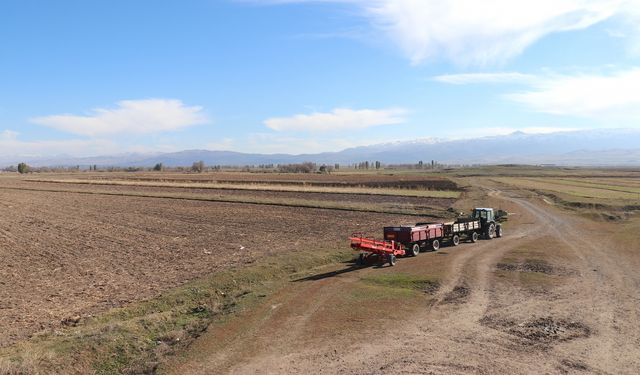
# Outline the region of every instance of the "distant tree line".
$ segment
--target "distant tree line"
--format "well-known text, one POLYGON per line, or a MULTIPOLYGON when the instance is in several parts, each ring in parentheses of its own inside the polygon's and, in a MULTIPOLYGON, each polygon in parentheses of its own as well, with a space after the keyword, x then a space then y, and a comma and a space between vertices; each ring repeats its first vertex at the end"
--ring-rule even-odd
POLYGON ((354 164, 354 169, 375 169, 377 170, 382 168, 382 163, 379 161, 373 161, 371 162, 367 161, 363 161, 365 162, 361 162, 354 164))
POLYGON ((426 163, 422 161, 411 164, 384 164, 380 161, 364 161, 343 166, 339 163, 331 164, 319 164, 310 162, 283 164, 264 164, 239 166, 229 165, 216 165, 208 166, 201 160, 193 162, 191 166, 179 166, 169 167, 160 162, 156 163, 153 167, 142 167, 138 166, 122 167, 111 166, 85 165, 50 167, 32 167, 23 162, 15 166, 5 167, 2 171, 7 172, 30 173, 53 172, 79 172, 83 171, 98 172, 140 172, 144 171, 159 172, 170 172, 197 173, 225 171, 238 171, 270 173, 331 173, 342 168, 361 170, 404 169, 433 170, 443 169, 443 165, 433 160, 426 163))

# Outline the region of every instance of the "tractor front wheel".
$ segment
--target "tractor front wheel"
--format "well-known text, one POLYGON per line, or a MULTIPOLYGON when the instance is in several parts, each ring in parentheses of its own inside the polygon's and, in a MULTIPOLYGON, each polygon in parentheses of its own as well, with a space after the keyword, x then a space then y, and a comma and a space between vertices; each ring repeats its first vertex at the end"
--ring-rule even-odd
POLYGON ((495 224, 490 224, 489 228, 487 229, 486 236, 487 239, 492 239, 495 237, 496 227, 495 229, 495 224))
POLYGON ((497 238, 501 238, 503 236, 503 232, 502 227, 503 226, 499 225, 496 227, 496 231, 495 234, 497 238))

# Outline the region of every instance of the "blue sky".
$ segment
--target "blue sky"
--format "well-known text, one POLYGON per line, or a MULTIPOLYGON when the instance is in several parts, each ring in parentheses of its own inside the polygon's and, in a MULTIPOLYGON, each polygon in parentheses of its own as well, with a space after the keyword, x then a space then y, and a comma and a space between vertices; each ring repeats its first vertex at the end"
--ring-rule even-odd
POLYGON ((96 155, 117 153, 210 149, 273 153, 300 153, 338 150, 353 146, 419 138, 459 138, 503 134, 518 130, 535 133, 577 129, 640 127, 640 5, 638 1, 610 0, 468 1, 362 0, 308 1, 304 0, 242 1, 206 0, 172 1, 68 1, 5 0, 0 3, 0 156, 96 155))

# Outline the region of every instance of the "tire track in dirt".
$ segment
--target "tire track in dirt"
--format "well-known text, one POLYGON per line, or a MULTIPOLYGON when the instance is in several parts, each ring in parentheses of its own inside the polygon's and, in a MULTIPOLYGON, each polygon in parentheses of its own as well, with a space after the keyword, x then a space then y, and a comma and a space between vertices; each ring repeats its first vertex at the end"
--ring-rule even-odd
POLYGON ((603 248, 602 243, 607 242, 606 238, 598 238, 598 232, 594 235, 580 227, 591 224, 585 221, 579 222, 573 217, 549 210, 545 210, 525 200, 512 198, 512 200, 527 209, 536 216, 539 221, 546 222, 547 230, 551 231, 555 237, 562 241, 583 263, 582 276, 577 282, 583 285, 579 288, 589 292, 590 307, 597 322, 598 345, 592 347, 590 357, 604 369, 619 368, 621 363, 631 363, 640 364, 637 358, 629 358, 628 353, 633 353, 639 342, 637 327, 630 327, 629 322, 638 322, 638 310, 640 299, 638 292, 638 280, 627 277, 637 272, 626 263, 615 259, 603 248), (629 340, 628 335, 621 335, 621 324, 627 333, 634 333, 635 340, 629 340))
MULTIPOLYGON (((533 234, 537 234, 544 230, 544 225, 540 222, 536 222, 531 226, 520 226, 506 236, 498 239, 485 240, 475 245, 472 249, 457 257, 450 266, 447 279, 442 284, 432 308, 436 309, 447 302, 447 298, 456 292, 456 288, 463 286, 471 288, 466 303, 460 305, 460 314, 464 313, 469 318, 464 321, 476 322, 483 317, 489 303, 488 291, 491 274, 495 266, 505 254, 520 245, 520 240, 533 234)), ((490 189, 488 195, 493 198, 504 199, 499 191, 490 189)))
POLYGON ((264 368, 279 368, 280 360, 288 354, 300 350, 299 344, 308 329, 308 323, 315 318, 323 306, 336 295, 337 290, 344 290, 359 278, 348 276, 342 276, 336 279, 324 279, 305 284, 297 283, 286 289, 279 292, 258 310, 242 318, 242 326, 234 326, 229 330, 218 332, 194 344, 190 351, 204 352, 198 361, 188 361, 171 366, 170 373, 185 374, 236 373, 262 373, 264 368), (210 342, 221 342, 218 353, 209 353, 210 342), (255 356, 259 353, 264 362, 257 363, 255 356))
MULTIPOLYGON (((591 301, 585 308, 591 307, 597 324, 597 331, 598 344, 592 346, 590 355, 597 368, 604 369, 616 368, 624 372, 620 366, 621 362, 638 365, 637 358, 630 357, 627 353, 634 353, 634 345, 638 344, 637 333, 634 341, 620 335, 620 329, 615 329, 617 323, 638 322, 638 294, 632 292, 638 290, 638 282, 624 276, 633 274, 634 270, 623 262, 615 261, 599 246, 602 242, 580 227, 588 223, 553 209, 544 209, 526 200, 514 197, 502 197, 524 208, 527 213, 535 218, 535 226, 518 234, 519 239, 535 233, 537 237, 550 236, 561 241, 582 263, 579 268, 584 276, 575 281, 581 285, 577 289, 591 292, 586 294, 591 301)), ((459 272, 471 263, 477 260, 476 277, 470 300, 456 313, 468 319, 475 321, 483 316, 488 305, 487 284, 495 265, 505 253, 513 249, 514 244, 510 243, 500 247, 498 251, 487 250, 480 256, 469 256, 459 259, 456 271, 459 272)), ((501 195, 500 191, 491 190, 489 196, 497 197, 501 195)))
MULTIPOLYGON (((427 309, 410 320, 418 325, 401 320, 397 322, 398 330, 384 331, 386 339, 381 341, 376 337, 362 345, 356 344, 353 355, 349 353, 340 360, 335 360, 331 367, 316 364, 318 360, 324 361, 328 358, 333 358, 332 353, 318 354, 323 352, 315 348, 309 349, 305 346, 298 347, 293 353, 288 353, 288 360, 283 360, 283 355, 275 355, 270 349, 245 362, 236 364, 228 370, 232 373, 253 373, 265 371, 301 373, 306 369, 313 372, 320 369, 324 372, 369 373, 373 367, 367 366, 365 371, 353 367, 349 364, 366 362, 377 365, 378 358, 404 358, 413 346, 423 348, 425 336, 430 337, 434 334, 428 325, 432 321, 432 317, 447 314, 454 310, 455 324, 467 331, 475 330, 488 305, 487 285, 492 267, 505 253, 519 245, 518 240, 539 230, 539 224, 534 227, 520 227, 508 237, 497 240, 483 241, 468 247, 463 251, 454 253, 454 259, 434 303, 427 309), (471 294, 466 302, 455 306, 444 302, 447 296, 459 285, 466 282, 472 286, 471 294)), ((322 288, 327 295, 340 293, 345 290, 334 284, 339 279, 341 284, 347 279, 356 279, 352 276, 329 280, 322 288)), ((290 333, 285 333, 292 341, 305 342, 305 338, 300 336, 300 329, 295 329, 290 333)), ((429 361, 429 367, 456 368, 454 363, 443 364, 437 361, 429 361)), ((319 304, 313 302, 304 315, 311 319, 319 304)), ((381 368, 389 364, 384 362, 380 363, 381 368)), ((325 302, 328 298, 321 298, 320 304, 325 302)), ((405 367, 409 363, 400 361, 405 367)), ((487 349, 474 349, 480 352, 487 349)), ((461 369, 470 369, 462 365, 461 369)))
MULTIPOLYGON (((486 311, 491 297, 487 292, 494 266, 503 255, 519 244, 514 241, 500 244, 499 249, 491 248, 489 242, 478 248, 478 252, 469 253, 456 259, 450 270, 450 277, 444 286, 437 303, 422 318, 421 333, 417 333, 409 327, 404 328, 405 332, 378 345, 367 348, 372 363, 369 369, 380 367, 388 371, 411 368, 418 372, 430 371, 441 366, 449 373, 483 372, 487 367, 495 371, 503 365, 508 372, 519 373, 544 372, 545 365, 557 371, 553 361, 560 362, 560 352, 570 359, 574 353, 561 349, 554 349, 556 355, 540 357, 538 364, 528 369, 524 364, 525 360, 531 365, 531 357, 536 357, 536 353, 530 353, 518 361, 519 354, 514 352, 504 353, 506 342, 511 340, 502 333, 491 334, 478 323, 486 311), (400 361, 402 367, 393 367, 378 358, 385 356, 401 356, 410 342, 424 342, 426 337, 442 344, 434 345, 448 347, 449 354, 435 349, 426 360, 419 355, 417 359, 400 361), (473 280, 465 283, 472 289, 467 303, 453 306, 453 311, 443 304, 443 297, 452 292, 456 286, 461 284, 461 280, 473 280), (467 364, 474 362, 474 355, 490 356, 494 362, 476 367, 467 364), (443 360, 456 352, 466 357, 466 364, 443 360), (484 337, 486 341, 482 343, 474 342, 472 350, 468 337, 484 337), (448 341, 441 338, 446 336, 456 343, 453 348, 448 341), (442 326, 456 326, 454 332, 442 326), (482 347, 481 354, 477 352, 476 347, 482 347)), ((599 373, 633 373, 640 368, 637 358, 637 339, 614 332, 610 328, 610 323, 615 321, 614 310, 621 310, 632 313, 620 320, 637 323, 638 302, 632 304, 633 298, 611 298, 616 289, 627 290, 626 294, 633 291, 619 282, 627 279, 619 274, 630 275, 627 270, 621 271, 617 263, 608 259, 602 263, 602 250, 589 241, 590 236, 577 228, 571 219, 557 212, 549 212, 527 201, 511 197, 503 198, 517 204, 536 219, 534 227, 513 233, 521 239, 531 234, 541 237, 547 235, 560 239, 583 259, 580 270, 590 270, 594 267, 604 268, 608 262, 611 267, 595 279, 589 275, 576 289, 585 292, 589 297, 591 289, 596 291, 593 301, 584 308, 595 306, 593 315, 600 318, 594 338, 595 343, 587 347, 589 353, 580 357, 593 357, 590 368, 599 373), (586 255, 576 243, 588 246, 597 253, 586 255), (604 281, 608 276, 618 280, 614 287, 604 281), (625 307, 612 307, 622 303, 625 307), (567 239, 563 236, 570 233, 567 239)), ((355 368, 347 367, 349 372, 355 368)))
MULTIPOLYGON (((481 242, 460 252, 454 252, 434 302, 412 316, 398 317, 391 311, 379 311, 378 314, 389 314, 394 328, 371 332, 358 342, 352 343, 346 341, 317 343, 318 338, 301 336, 301 327, 313 319, 319 306, 331 300, 328 296, 344 292, 343 281, 356 275, 324 280, 322 287, 323 298, 308 306, 306 317, 298 320, 298 328, 293 330, 288 338, 278 337, 279 342, 287 342, 287 352, 261 351, 228 369, 231 373, 343 373, 347 374, 396 373, 521 373, 556 373, 572 369, 600 373, 636 373, 640 368, 638 361, 638 328, 634 326, 638 319, 637 278, 632 267, 606 254, 605 250, 594 244, 598 237, 584 227, 587 222, 555 209, 540 208, 544 203, 533 203, 516 195, 506 195, 496 190, 489 190, 490 199, 500 200, 520 209, 514 220, 515 227, 501 239, 481 242), (564 294, 556 300, 545 302, 543 311, 527 300, 531 296, 521 295, 520 318, 534 319, 542 313, 561 320, 576 314, 579 320, 584 317, 592 330, 590 336, 566 342, 551 343, 544 349, 540 349, 504 330, 488 327, 480 322, 489 310, 507 315, 509 311, 491 306, 496 296, 492 294, 495 266, 507 253, 523 245, 535 243, 537 238, 556 238, 563 247, 557 251, 569 251, 578 260, 570 266, 578 272, 560 292, 564 294), (469 288, 469 294, 458 303, 448 303, 447 298, 460 284, 469 288), (341 344, 340 353, 336 355, 335 348, 341 344)), ((296 295, 309 300, 297 291, 296 295)), ((413 261, 422 262, 426 257, 413 261)), ((355 334, 350 330, 344 335, 355 334)))

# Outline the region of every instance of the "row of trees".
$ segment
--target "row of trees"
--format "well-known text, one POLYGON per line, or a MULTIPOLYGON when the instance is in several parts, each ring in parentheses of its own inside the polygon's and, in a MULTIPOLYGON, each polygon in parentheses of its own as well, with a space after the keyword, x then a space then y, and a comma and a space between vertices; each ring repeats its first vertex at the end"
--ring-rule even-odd
POLYGON ((17 172, 22 174, 27 173, 31 171, 31 168, 25 163, 18 163, 17 167, 13 165, 2 169, 2 171, 7 172, 17 172))
MULTIPOLYGON (((78 171, 82 170, 80 166, 66 167, 41 167, 33 168, 23 162, 15 166, 10 166, 1 170, 5 172, 17 172, 22 174, 32 172, 69 172, 78 171)), ((127 167, 123 168, 117 167, 104 167, 100 170, 97 165, 90 165, 88 169, 91 171, 109 171, 107 172, 122 171, 135 172, 149 170, 141 167, 127 167)), ((194 162, 190 170, 193 172, 203 173, 206 169, 205 165, 203 161, 197 161, 199 162, 194 162)), ((164 171, 165 169, 163 163, 158 163, 150 170, 155 171, 164 171)), ((222 166, 215 166, 208 169, 212 170, 220 170, 222 166)), ((184 171, 184 168, 172 168, 175 170, 184 171)))
POLYGON ((354 167, 356 169, 373 169, 375 168, 376 170, 381 169, 382 165, 383 164, 379 161, 372 162, 366 161, 355 164, 354 167))
MULTIPOLYGON (((278 165, 270 164, 263 164, 256 166, 246 166, 241 170, 248 171, 257 169, 275 171, 283 173, 329 173, 340 169, 340 164, 329 165, 323 164, 319 165, 311 162, 303 162, 305 163, 282 164, 278 165)), ((165 168, 164 163, 157 163, 150 169, 139 167, 128 167, 124 168, 114 167, 104 167, 100 169, 102 171, 123 171, 132 172, 149 170, 160 172, 167 170, 186 172, 202 173, 206 171, 220 171, 223 167, 219 165, 207 167, 203 161, 195 161, 190 168, 180 167, 165 168)), ((81 171, 81 166, 50 168, 44 167, 36 168, 32 168, 25 163, 20 163, 17 167, 13 166, 5 168, 4 171, 9 172, 18 172, 22 174, 30 172, 62 172, 81 171)), ((416 164, 406 164, 388 165, 387 168, 400 169, 437 169, 442 167, 432 159, 431 163, 424 163, 420 161, 416 164)), ((384 167, 380 161, 364 161, 349 166, 355 169, 362 169, 366 170, 373 169, 378 170, 384 167)), ((89 171, 98 171, 98 165, 89 165, 89 171)), ((234 167, 229 166, 230 169, 234 167)))
POLYGON ((324 165, 326 164, 318 165, 316 163, 308 162, 303 163, 295 164, 284 164, 278 166, 278 171, 282 173, 330 173, 339 168, 339 164, 331 165, 324 165))

